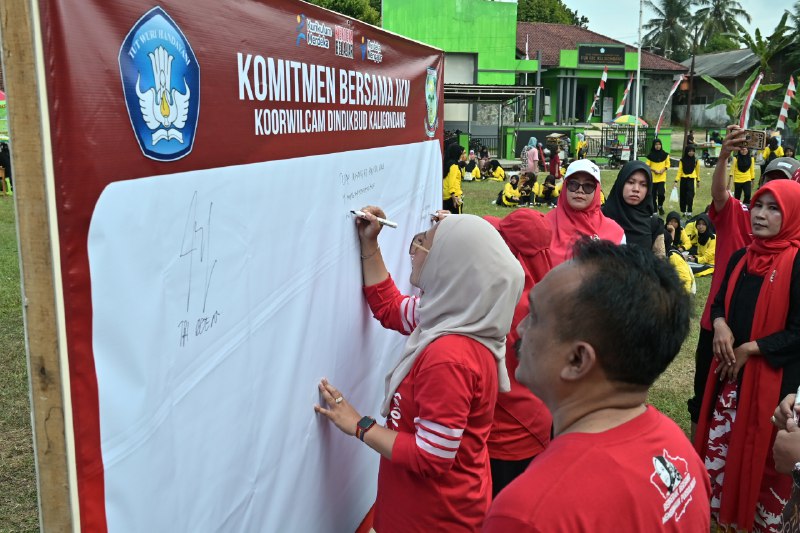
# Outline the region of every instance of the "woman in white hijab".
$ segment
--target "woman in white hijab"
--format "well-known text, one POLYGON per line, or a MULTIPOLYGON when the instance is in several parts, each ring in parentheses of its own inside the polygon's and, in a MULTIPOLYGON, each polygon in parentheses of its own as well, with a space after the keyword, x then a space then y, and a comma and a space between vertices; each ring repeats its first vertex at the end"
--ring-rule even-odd
POLYGON ((401 295, 384 265, 377 240, 381 227, 374 217, 385 217, 378 207, 365 207, 368 220, 357 219, 366 298, 375 317, 386 327, 409 335, 405 348, 386 380, 386 393, 380 413, 388 419, 385 427, 377 425, 371 417, 362 417, 333 385, 323 380, 319 387, 327 406, 315 406, 316 411, 328 417, 342 432, 353 435, 381 454, 374 522, 376 532, 439 530, 479 531, 492 498, 490 464, 486 442, 491 429, 497 393, 510 390, 505 361, 505 338, 524 284, 524 272, 496 230, 486 221, 474 215, 452 215, 412 239, 409 251, 412 263, 411 283, 421 291, 419 298, 401 295))

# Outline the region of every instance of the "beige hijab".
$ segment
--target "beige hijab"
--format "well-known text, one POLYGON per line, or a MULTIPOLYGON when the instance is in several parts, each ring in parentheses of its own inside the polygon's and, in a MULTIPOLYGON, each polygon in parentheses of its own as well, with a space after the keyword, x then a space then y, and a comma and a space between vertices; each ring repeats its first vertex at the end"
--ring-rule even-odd
POLYGON ((474 215, 451 215, 440 222, 435 232, 430 252, 426 258, 420 278, 421 295, 417 309, 419 317, 417 326, 408 339, 402 356, 391 372, 386 376, 386 394, 381 410, 383 417, 388 415, 393 395, 402 381, 409 373, 417 357, 425 347, 439 337, 450 334, 462 335, 478 341, 491 351, 497 362, 499 390, 505 392, 511 389, 505 362, 505 339, 510 327, 514 311, 522 292, 524 281, 524 271, 499 234, 488 222, 474 215))

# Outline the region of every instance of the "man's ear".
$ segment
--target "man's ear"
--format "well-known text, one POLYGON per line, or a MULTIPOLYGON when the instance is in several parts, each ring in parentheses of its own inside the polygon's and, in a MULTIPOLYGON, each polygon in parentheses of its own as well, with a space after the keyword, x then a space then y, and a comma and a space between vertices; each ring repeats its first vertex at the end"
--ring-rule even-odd
POLYGON ((581 379, 587 376, 597 365, 597 357, 594 348, 589 344, 583 341, 579 341, 572 344, 566 363, 561 372, 561 378, 568 381, 573 381, 581 379))

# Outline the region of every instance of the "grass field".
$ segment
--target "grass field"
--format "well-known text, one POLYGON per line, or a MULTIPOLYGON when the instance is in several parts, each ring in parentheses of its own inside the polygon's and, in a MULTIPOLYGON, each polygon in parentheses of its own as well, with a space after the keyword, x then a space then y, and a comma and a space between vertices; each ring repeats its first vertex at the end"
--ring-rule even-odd
MULTIPOLYGON (((30 409, 19 278, 18 253, 12 198, 0 197, 0 318, 0 436, 0 533, 39 531, 30 416, 30 409)), ((652 389, 650 396, 652 403, 675 420, 688 432, 689 421, 685 403, 691 393, 693 374, 693 356, 699 328, 699 317, 709 289, 709 278, 698 279, 698 289, 694 304, 695 311, 691 331, 678 357, 652 389)), ((465 182, 463 186, 465 194, 465 212, 501 216, 508 214, 509 209, 493 206, 491 202, 502 188, 502 184, 495 182, 465 182)), ((711 169, 701 168, 702 184, 695 201, 695 212, 710 201, 709 186, 711 169)), ((603 190, 609 191, 616 175, 616 171, 602 171, 603 190)))

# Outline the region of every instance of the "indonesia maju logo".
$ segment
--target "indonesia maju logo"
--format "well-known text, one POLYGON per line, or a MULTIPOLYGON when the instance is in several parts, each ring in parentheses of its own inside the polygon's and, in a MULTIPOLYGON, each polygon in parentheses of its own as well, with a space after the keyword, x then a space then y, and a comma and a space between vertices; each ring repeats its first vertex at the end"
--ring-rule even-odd
POLYGON ((199 80, 199 65, 192 49, 182 31, 162 8, 155 7, 143 16, 129 32, 120 49, 119 62, 126 105, 133 129, 144 156, 161 161, 171 161, 179 159, 191 152, 194 142, 199 112, 200 87, 199 80))

